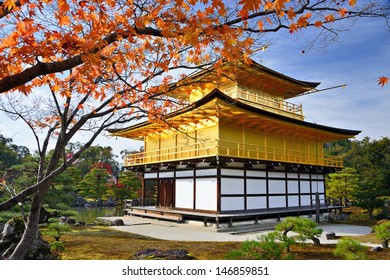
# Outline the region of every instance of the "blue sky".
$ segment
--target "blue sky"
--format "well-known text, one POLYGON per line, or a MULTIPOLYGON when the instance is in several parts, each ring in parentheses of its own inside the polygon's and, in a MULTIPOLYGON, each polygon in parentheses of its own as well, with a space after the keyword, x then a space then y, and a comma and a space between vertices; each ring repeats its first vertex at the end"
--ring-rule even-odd
POLYGON ((379 76, 385 75, 390 76, 390 33, 383 21, 364 20, 356 24, 348 31, 340 34, 337 42, 324 49, 319 45, 314 49, 304 49, 311 31, 290 36, 285 36, 277 41, 263 52, 256 55, 256 59, 266 66, 282 73, 298 79, 321 82, 317 89, 322 89, 340 85, 347 83, 346 87, 315 93, 290 100, 294 103, 302 103, 306 121, 343 128, 361 130, 362 132, 356 139, 367 137, 374 139, 385 137, 390 137, 390 86, 381 87, 377 83, 379 76))
MULTIPOLYGON (((390 85, 382 87, 377 84, 378 77, 384 75, 390 76, 390 32, 383 21, 377 20, 364 20, 356 24, 348 31, 340 34, 336 42, 324 49, 319 43, 314 50, 305 48, 308 38, 313 37, 313 29, 308 29, 293 35, 287 33, 275 33, 271 39, 274 43, 263 52, 258 52, 253 58, 265 66, 297 79, 310 81, 321 82, 320 89, 346 84, 347 87, 315 93, 297 98, 290 99, 291 102, 298 104, 302 103, 306 121, 330 126, 363 131, 357 136, 359 140, 367 136, 373 139, 378 139, 382 137, 390 137, 390 85)), ((32 150, 36 147, 31 134, 24 124, 11 121, 0 114, 0 134, 13 138, 15 144, 26 146, 32 150)), ((126 148, 135 149, 139 148, 141 142, 125 139, 100 136, 95 144, 103 146, 112 146, 115 153, 119 155, 120 151, 126 148)), ((79 134, 78 141, 83 142, 83 135, 79 134)))

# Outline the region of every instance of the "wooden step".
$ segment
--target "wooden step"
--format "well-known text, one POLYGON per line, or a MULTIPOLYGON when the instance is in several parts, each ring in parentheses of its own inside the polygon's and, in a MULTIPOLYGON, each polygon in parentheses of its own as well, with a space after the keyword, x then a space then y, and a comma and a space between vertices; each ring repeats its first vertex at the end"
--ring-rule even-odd
POLYGON ((155 218, 163 220, 169 220, 179 222, 177 223, 183 222, 183 217, 181 214, 171 213, 167 213, 160 211, 156 210, 140 209, 131 209, 131 211, 127 211, 125 212, 129 215, 139 216, 142 217, 155 218))

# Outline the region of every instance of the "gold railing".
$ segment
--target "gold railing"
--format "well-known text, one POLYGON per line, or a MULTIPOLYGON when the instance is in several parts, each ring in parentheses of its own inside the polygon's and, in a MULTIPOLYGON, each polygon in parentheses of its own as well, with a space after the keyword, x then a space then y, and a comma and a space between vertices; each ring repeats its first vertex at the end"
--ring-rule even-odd
POLYGON ((235 158, 241 158, 257 160, 263 160, 279 162, 284 162, 302 164, 336 167, 342 167, 342 159, 339 157, 334 157, 303 151, 256 145, 240 143, 222 140, 215 140, 192 144, 185 146, 175 147, 126 155, 124 162, 124 166, 131 166, 180 160, 185 160, 210 156, 225 156, 235 158))
POLYGON ((281 99, 275 98, 259 93, 256 94, 238 87, 229 87, 221 90, 233 98, 237 98, 241 101, 255 107, 268 111, 282 115, 287 116, 291 118, 303 120, 304 119, 302 107, 302 104, 298 105, 281 99))

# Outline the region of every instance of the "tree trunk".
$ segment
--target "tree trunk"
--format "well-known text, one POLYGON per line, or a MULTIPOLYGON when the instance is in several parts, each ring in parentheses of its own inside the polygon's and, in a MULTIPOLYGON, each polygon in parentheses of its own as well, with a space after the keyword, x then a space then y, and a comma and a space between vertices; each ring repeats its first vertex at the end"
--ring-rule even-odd
POLYGON ((49 188, 50 184, 46 182, 46 184, 42 186, 40 190, 35 193, 32 200, 31 205, 29 216, 27 223, 27 226, 21 239, 14 251, 10 257, 10 259, 15 260, 24 260, 33 242, 38 236, 39 223, 40 215, 40 211, 42 206, 43 200, 49 188))
POLYGON ((290 232, 292 229, 293 231, 294 226, 292 226, 284 230, 283 235, 283 236, 285 240, 288 236, 287 237, 289 231, 290 232))
POLYGON ((310 240, 312 240, 315 246, 320 246, 320 240, 318 238, 314 237, 310 240))
POLYGON ((373 213, 374 209, 368 209, 368 212, 370 220, 373 220, 374 218, 374 217, 373 213))
POLYGON ((389 248, 388 244, 389 242, 389 240, 386 240, 382 241, 382 247, 385 248, 389 248))

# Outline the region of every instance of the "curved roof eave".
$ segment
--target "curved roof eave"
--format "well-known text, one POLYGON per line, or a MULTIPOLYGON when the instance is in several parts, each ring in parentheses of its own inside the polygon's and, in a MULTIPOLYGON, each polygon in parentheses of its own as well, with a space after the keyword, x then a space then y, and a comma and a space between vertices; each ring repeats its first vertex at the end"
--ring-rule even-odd
MULTIPOLYGON (((310 128, 317 129, 325 131, 343 135, 352 137, 357 135, 362 132, 358 130, 352 130, 333 127, 308 122, 297 119, 295 119, 248 105, 239 101, 239 100, 232 98, 224 93, 217 89, 215 89, 201 99, 181 109, 171 113, 165 116, 164 119, 169 119, 179 115, 187 112, 193 109, 201 106, 211 101, 216 98, 223 101, 227 103, 233 104, 237 107, 252 112, 275 119, 310 128)), ((126 128, 118 129, 108 129, 107 132, 118 135, 120 131, 121 133, 134 129, 138 129, 153 123, 149 121, 146 121, 126 128)))

